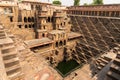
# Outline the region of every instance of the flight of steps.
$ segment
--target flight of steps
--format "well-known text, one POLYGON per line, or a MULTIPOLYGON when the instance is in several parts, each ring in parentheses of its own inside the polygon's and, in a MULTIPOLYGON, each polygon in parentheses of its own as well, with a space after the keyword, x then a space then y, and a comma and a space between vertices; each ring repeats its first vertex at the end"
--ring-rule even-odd
POLYGON ((14 80, 16 78, 21 75, 21 68, 19 63, 19 59, 17 55, 18 52, 16 48, 12 39, 7 37, 5 32, 4 29, 0 29, 0 48, 3 61, 3 63, 5 67, 6 73, 8 77, 10 80, 14 80))
POLYGON ((101 57, 96 60, 97 69, 97 73, 103 69, 112 59, 106 56, 103 56, 101 57))
POLYGON ((6 38, 6 35, 3 29, 0 29, 0 39, 2 39, 6 38))
POLYGON ((114 61, 113 62, 113 63, 110 67, 110 69, 107 74, 107 80, 120 80, 120 50, 117 54, 117 55, 114 61))

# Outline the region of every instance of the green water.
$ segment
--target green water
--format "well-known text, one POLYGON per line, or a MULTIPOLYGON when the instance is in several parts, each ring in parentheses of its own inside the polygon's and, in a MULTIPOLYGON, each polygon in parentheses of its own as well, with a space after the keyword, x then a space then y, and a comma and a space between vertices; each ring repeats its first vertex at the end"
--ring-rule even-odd
POLYGON ((63 74, 61 75, 66 75, 68 73, 72 70, 81 65, 79 64, 74 60, 70 60, 66 62, 67 61, 64 61, 60 62, 56 68, 63 74))

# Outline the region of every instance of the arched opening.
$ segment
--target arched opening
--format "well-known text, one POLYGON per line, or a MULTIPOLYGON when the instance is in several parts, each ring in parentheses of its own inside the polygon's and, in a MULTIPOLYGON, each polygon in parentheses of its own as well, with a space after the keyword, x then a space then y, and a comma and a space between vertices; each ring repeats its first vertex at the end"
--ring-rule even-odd
POLYGON ((25 25, 25 28, 27 28, 27 25, 25 25))
POLYGON ((32 17, 32 22, 34 22, 34 17, 32 17))
POLYGON ((29 23, 29 28, 31 28, 32 27, 29 23))
POLYGON ((45 25, 44 27, 43 25, 43 29, 46 29, 45 25))
POLYGON ((10 22, 13 22, 13 17, 10 17, 10 22))
POLYGON ((31 7, 32 11, 34 8, 32 4, 31 7))
POLYGON ((58 47, 58 42, 56 42, 56 47, 58 47))
POLYGON ((106 15, 107 16, 109 16, 109 12, 107 10, 106 15))
POLYGON ((29 16, 28 18, 28 22, 31 22, 31 18, 29 16))
POLYGON ((22 25, 18 25, 19 28, 22 28, 22 25))
POLYGON ((62 22, 61 25, 62 27, 62 22))
POLYGON ((107 12, 103 11, 102 14, 102 16, 105 16, 105 13, 107 12))
POLYGON ((116 15, 114 16, 119 17, 119 11, 116 11, 116 15))
POLYGON ((24 18, 24 22, 27 22, 27 18, 25 16, 24 18))
POLYGON ((97 16, 97 11, 95 11, 95 16, 97 16))
POLYGON ((46 60, 49 60, 49 57, 47 57, 46 60))
POLYGON ((56 50, 55 53, 57 56, 59 52, 56 50))
POLYGON ((35 28, 35 25, 33 23, 32 27, 35 28))
POLYGON ((62 41, 60 41, 59 46, 62 46, 63 42, 62 44, 62 41))
POLYGON ((64 40, 64 45, 66 45, 66 40, 64 40))
POLYGON ((43 32, 42 37, 45 37, 45 34, 43 32))
POLYGON ((49 18, 48 16, 48 22, 52 21, 51 20, 50 16, 49 18))
POLYGON ((114 10, 113 12, 112 10, 111 16, 113 17, 115 14, 114 10))
POLYGON ((52 65, 54 60, 53 57, 48 58, 50 59, 50 62, 52 65))
POLYGON ((55 21, 54 20, 53 16, 51 19, 51 22, 55 21))

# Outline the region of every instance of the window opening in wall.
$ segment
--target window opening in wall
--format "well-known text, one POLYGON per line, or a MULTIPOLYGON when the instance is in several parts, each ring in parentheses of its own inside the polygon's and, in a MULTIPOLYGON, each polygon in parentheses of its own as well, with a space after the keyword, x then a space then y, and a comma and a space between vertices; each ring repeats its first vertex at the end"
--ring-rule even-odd
POLYGON ((105 11, 103 11, 102 14, 102 16, 105 16, 105 11))
POLYGON ((10 22, 13 22, 13 17, 10 17, 10 22))
POLYGON ((4 12, 6 13, 7 12, 7 8, 4 8, 4 12))
POLYGON ((9 8, 9 12, 12 13, 13 13, 13 12, 12 8, 9 8))
POLYGON ((62 22, 61 25, 62 27, 62 22))
POLYGON ((35 28, 35 24, 33 24, 32 27, 35 28))
POLYGON ((111 16, 114 16, 115 14, 114 10, 113 12, 112 10, 111 16))
POLYGON ((25 28, 27 28, 27 25, 25 25, 25 28))
POLYGON ((27 22, 27 18, 25 16, 24 18, 24 22, 27 22))
POLYGON ((56 47, 58 47, 58 42, 56 42, 56 47))
POLYGON ((45 29, 45 26, 42 27, 45 29))
POLYGON ((49 60, 49 57, 47 57, 46 60, 49 60))
POLYGON ((95 16, 97 16, 97 11, 95 11, 95 16))
POLYGON ((29 28, 31 28, 31 25, 29 25, 29 28))
POLYGON ((45 34, 43 32, 42 37, 45 37, 45 34))
POLYGON ((107 10, 106 15, 107 16, 109 16, 109 12, 107 10))
POLYGON ((64 45, 66 45, 66 41, 64 39, 64 45))
POLYGON ((116 17, 119 17, 119 11, 116 12, 116 17))
POLYGON ((32 4, 31 7, 32 11, 34 9, 32 4))
POLYGON ((18 25, 19 28, 22 28, 22 25, 18 25))
POLYGON ((52 21, 50 19, 52 18, 48 17, 48 22, 52 21))
POLYGON ((53 16, 51 19, 51 22, 55 21, 54 20, 53 16))
POLYGON ((59 45, 62 46, 62 41, 60 41, 59 45))
POLYGON ((65 26, 65 21, 64 24, 65 26))
POLYGON ((34 22, 34 17, 32 17, 32 22, 34 22))
POLYGON ((31 18, 29 16, 28 18, 28 22, 31 22, 31 18))
POLYGON ((56 50, 55 53, 57 56, 59 52, 56 50))

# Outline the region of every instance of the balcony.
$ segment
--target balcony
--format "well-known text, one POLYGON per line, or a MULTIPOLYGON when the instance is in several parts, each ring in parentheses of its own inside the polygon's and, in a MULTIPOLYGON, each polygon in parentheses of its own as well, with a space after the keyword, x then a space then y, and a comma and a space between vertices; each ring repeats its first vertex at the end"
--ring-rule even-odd
POLYGON ((38 13, 39 17, 47 17, 47 11, 39 11, 38 13))
POLYGON ((61 11, 57 12, 59 11, 53 13, 54 18, 55 17, 63 17, 63 13, 61 11))

